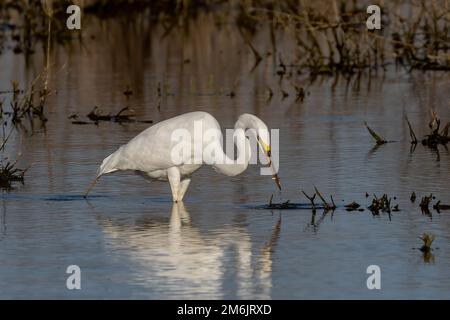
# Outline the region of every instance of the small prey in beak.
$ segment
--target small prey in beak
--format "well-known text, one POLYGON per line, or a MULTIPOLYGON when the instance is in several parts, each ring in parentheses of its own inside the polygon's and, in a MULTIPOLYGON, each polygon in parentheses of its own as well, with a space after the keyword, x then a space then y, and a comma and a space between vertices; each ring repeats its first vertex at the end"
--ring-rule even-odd
POLYGON ((281 182, 278 175, 275 171, 272 165, 272 162, 269 157, 269 166, 272 168, 273 172, 272 178, 279 189, 281 191, 282 187, 281 189, 281 182))
POLYGON ((258 141, 259 141, 264 153, 266 156, 268 160, 268 163, 271 168, 273 173, 272 178, 279 189, 281 192, 281 182, 277 173, 272 165, 271 154, 271 150, 270 146, 263 142, 258 135, 258 141))
POLYGON ((88 194, 93 188, 100 177, 101 176, 97 176, 92 182, 83 196, 83 198, 85 198, 86 199, 88 195, 88 194))

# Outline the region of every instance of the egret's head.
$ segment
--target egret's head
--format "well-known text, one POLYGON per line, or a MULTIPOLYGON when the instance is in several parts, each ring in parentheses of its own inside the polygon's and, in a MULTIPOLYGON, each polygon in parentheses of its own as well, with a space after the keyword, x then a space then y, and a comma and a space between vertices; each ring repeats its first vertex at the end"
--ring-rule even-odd
MULTIPOLYGON (((255 133, 258 144, 268 159, 269 166, 272 166, 271 153, 270 135, 269 130, 266 124, 262 120, 255 116, 251 114, 242 114, 239 118, 235 125, 235 129, 252 129, 255 133)), ((281 189, 280 181, 277 174, 274 171, 273 178, 279 189, 281 189)))
POLYGON ((116 151, 103 160, 102 164, 98 170, 96 178, 94 179, 83 196, 86 199, 88 195, 91 190, 92 190, 96 183, 102 175, 114 172, 119 170, 118 165, 118 152, 116 151))
POLYGON ((245 130, 249 129, 253 130, 256 136, 257 141, 259 145, 265 154, 269 159, 271 155, 270 136, 269 131, 267 126, 262 120, 255 116, 251 114, 242 114, 239 118, 235 125, 235 129, 241 129, 245 130))
POLYGON ((118 166, 117 156, 116 152, 104 159, 97 173, 97 179, 101 176, 110 173, 117 171, 118 171, 118 169, 117 164, 118 166))

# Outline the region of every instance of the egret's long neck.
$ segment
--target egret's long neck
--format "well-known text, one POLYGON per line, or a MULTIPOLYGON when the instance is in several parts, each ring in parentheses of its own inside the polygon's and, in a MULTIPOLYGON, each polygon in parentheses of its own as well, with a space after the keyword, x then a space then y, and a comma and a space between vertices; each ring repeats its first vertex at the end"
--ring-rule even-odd
POLYGON ((235 132, 235 142, 237 149, 237 160, 230 159, 224 152, 224 155, 225 163, 215 164, 213 166, 217 171, 225 175, 230 176, 235 176, 240 174, 246 170, 248 166, 251 155, 251 151, 250 144, 248 140, 245 135, 245 131, 242 129, 236 129, 235 132))

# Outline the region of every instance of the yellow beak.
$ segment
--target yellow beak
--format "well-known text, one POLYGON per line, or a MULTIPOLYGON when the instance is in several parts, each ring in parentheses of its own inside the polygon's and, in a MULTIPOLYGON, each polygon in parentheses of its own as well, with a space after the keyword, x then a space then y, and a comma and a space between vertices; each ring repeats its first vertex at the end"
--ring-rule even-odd
POLYGON ((271 147, 262 141, 261 140, 261 144, 267 156, 270 157, 271 155, 271 147))

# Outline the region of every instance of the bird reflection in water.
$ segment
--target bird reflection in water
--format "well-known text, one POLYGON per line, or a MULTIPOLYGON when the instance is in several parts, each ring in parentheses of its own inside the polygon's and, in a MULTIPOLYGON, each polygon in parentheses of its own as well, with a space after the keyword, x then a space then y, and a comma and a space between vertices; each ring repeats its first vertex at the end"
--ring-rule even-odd
POLYGON ((169 221, 162 217, 149 216, 139 219, 133 224, 125 224, 117 219, 105 218, 103 214, 98 214, 99 220, 112 251, 118 254, 124 254, 130 261, 129 266, 133 271, 133 281, 138 281, 141 285, 152 289, 156 288, 166 294, 165 298, 226 298, 227 294, 243 299, 257 298, 262 299, 269 299, 271 294, 272 281, 272 255, 280 234, 281 217, 277 223, 267 243, 262 249, 252 250, 252 243, 251 238, 245 226, 233 225, 225 225, 219 229, 203 232, 191 221, 190 215, 183 203, 174 203, 172 209, 169 221), (255 255, 252 260, 252 251, 255 255))

